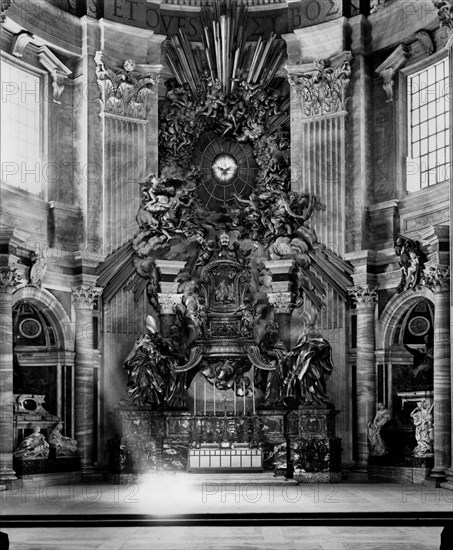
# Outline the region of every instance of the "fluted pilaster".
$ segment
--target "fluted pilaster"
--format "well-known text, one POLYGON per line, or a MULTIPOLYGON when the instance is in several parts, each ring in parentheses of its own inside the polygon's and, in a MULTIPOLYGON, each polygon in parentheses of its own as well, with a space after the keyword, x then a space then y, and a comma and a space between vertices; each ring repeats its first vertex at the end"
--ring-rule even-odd
POLYGON ((451 463, 451 383, 450 360, 450 305, 449 301, 450 279, 450 268, 436 265, 427 267, 424 273, 424 284, 433 290, 434 294, 434 374, 433 378, 434 400, 434 467, 431 473, 431 477, 445 477, 445 473, 451 463))
POLYGON ((73 295, 73 302, 75 309, 75 421, 76 440, 78 440, 82 471, 88 472, 93 463, 94 431, 94 378, 93 355, 93 325, 92 312, 95 299, 102 293, 102 288, 84 285, 72 289, 73 295))
POLYGON ((367 468, 368 453, 367 426, 374 413, 376 401, 376 380, 374 354, 374 336, 375 332, 374 321, 374 315, 377 298, 377 290, 367 285, 360 286, 356 285, 347 290, 356 304, 357 312, 357 363, 356 368, 357 420, 357 461, 359 468, 367 468))
POLYGON ((16 478, 13 466, 14 419, 13 414, 13 346, 12 295, 21 281, 21 277, 15 269, 3 268, 0 271, 0 317, 1 335, 0 358, 0 404, 1 408, 0 415, 0 484, 16 478))

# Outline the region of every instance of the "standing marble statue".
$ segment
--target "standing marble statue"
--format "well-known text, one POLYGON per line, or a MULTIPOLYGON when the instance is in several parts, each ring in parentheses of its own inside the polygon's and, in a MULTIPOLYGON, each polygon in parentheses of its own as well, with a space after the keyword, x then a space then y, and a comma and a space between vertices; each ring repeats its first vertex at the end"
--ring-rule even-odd
POLYGON ((62 456, 72 456, 77 455, 78 451, 78 441, 63 435, 61 432, 63 425, 61 422, 58 422, 52 430, 49 436, 49 441, 50 447, 55 448, 55 453, 57 457, 62 456))
POLYGON ((129 375, 128 388, 128 394, 137 405, 176 406, 180 402, 181 394, 184 389, 184 379, 175 372, 173 368, 176 361, 172 347, 158 332, 155 320, 149 315, 146 320, 146 333, 137 340, 132 350, 124 362, 124 366, 127 370, 129 375))
POLYGON ((433 428, 433 418, 432 411, 434 404, 428 409, 428 406, 425 400, 418 402, 416 408, 411 412, 410 416, 412 417, 415 428, 415 436, 417 444, 413 452, 414 456, 424 456, 433 452, 432 444, 433 440, 432 432, 433 428))
POLYGON ((373 456, 382 456, 388 453, 387 447, 383 441, 380 433, 382 428, 391 418, 389 412, 382 402, 377 404, 377 411, 374 420, 368 423, 368 441, 370 453, 373 456))
POLYGON ((44 436, 40 431, 40 427, 35 427, 32 433, 25 438, 17 448, 13 455, 17 458, 25 459, 44 458, 48 458, 49 454, 49 445, 44 436))
POLYGON ((333 369, 332 358, 332 349, 330 343, 319 334, 314 328, 316 317, 306 313, 304 314, 305 326, 295 346, 287 355, 285 360, 288 374, 285 381, 286 395, 286 402, 291 403, 297 402, 303 405, 332 406, 332 402, 326 394, 326 378, 331 375, 333 369))

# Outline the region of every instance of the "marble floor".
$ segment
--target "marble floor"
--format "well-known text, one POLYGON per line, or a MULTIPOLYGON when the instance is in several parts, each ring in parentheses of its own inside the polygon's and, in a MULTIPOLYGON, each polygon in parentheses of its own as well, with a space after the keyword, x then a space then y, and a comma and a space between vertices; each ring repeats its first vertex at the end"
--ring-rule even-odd
MULTIPOLYGON (((419 486, 391 484, 363 484, 299 485, 276 479, 250 476, 246 478, 232 475, 206 476, 185 474, 167 475, 145 478, 142 483, 121 486, 99 483, 47 486, 40 482, 28 482, 20 489, 0 493, 1 515, 23 514, 28 517, 43 514, 47 517, 90 515, 115 514, 119 518, 134 514, 147 514, 164 517, 189 513, 214 514, 275 513, 343 513, 384 512, 416 514, 426 512, 453 512, 453 492, 419 486)), ((255 526, 159 527, 102 526, 90 527, 51 527, 43 526, 24 528, 0 527, 10 536, 10 550, 117 549, 139 550, 143 549, 174 550, 180 549, 261 550, 323 549, 378 550, 416 550, 439 549, 442 527, 410 527, 398 526, 376 527, 354 526, 347 527, 333 526, 270 526, 263 523, 255 526)))

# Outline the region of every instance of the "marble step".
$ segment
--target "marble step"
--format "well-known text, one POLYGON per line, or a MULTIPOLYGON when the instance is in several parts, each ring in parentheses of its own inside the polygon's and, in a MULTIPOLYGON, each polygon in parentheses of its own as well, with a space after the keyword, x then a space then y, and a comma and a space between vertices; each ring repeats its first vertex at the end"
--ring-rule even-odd
MULTIPOLYGON (((228 473, 208 472, 204 473, 196 472, 165 472, 165 478, 169 480, 173 480, 177 482, 179 480, 185 484, 198 485, 205 483, 224 485, 251 485, 280 486, 295 485, 298 483, 293 479, 286 480, 284 476, 276 476, 271 472, 232 472, 228 473)), ((154 474, 151 474, 145 477, 151 479, 154 474)), ((158 473, 156 477, 160 477, 158 473)))

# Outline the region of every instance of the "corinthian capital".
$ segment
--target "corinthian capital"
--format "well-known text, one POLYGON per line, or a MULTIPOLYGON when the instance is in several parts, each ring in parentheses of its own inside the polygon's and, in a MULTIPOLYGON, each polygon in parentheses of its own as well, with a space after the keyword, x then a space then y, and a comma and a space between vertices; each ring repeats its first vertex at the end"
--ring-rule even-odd
POLYGON ((161 66, 153 66, 156 72, 148 72, 144 74, 139 69, 151 70, 151 66, 136 66, 135 62, 131 59, 125 60, 121 68, 110 67, 104 59, 102 51, 97 51, 94 60, 96 64, 96 72, 98 83, 101 93, 101 99, 105 113, 146 120, 150 106, 149 95, 156 91, 159 79, 159 74, 157 70, 161 66))
POLYGON ((269 302, 274 308, 275 313, 279 314, 282 313, 291 313, 293 307, 292 300, 292 296, 291 292, 279 292, 277 293, 269 293, 268 296, 269 302))
POLYGON ((16 271, 18 270, 7 267, 5 268, 0 268, 0 293, 12 293, 16 290, 18 286, 22 281, 21 275, 16 271))
POLYGON ((177 304, 181 303, 182 294, 170 293, 157 293, 158 301, 161 308, 161 314, 175 314, 175 308, 177 304))
POLYGON ((322 61, 314 61, 312 71, 301 73, 295 72, 288 75, 290 85, 294 87, 302 102, 303 116, 307 118, 333 113, 345 110, 346 102, 346 89, 350 80, 351 70, 349 61, 345 60, 338 68, 332 68, 328 66, 328 62, 322 61))
POLYGON ((80 286, 72 288, 72 292, 74 304, 75 307, 79 309, 92 309, 94 304, 95 299, 102 294, 103 289, 102 287, 98 287, 86 285, 80 285, 80 286))
POLYGON ((347 289, 349 293, 357 307, 374 307, 377 301, 377 287, 371 287, 368 285, 356 285, 347 289))
POLYGON ((434 291, 443 291, 448 289, 450 284, 450 270, 449 266, 442 267, 442 266, 437 265, 435 266, 430 266, 425 269, 423 273, 422 280, 423 284, 428 288, 434 291))

